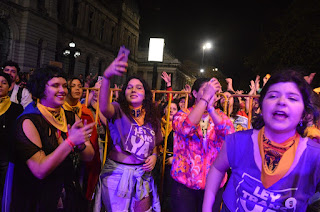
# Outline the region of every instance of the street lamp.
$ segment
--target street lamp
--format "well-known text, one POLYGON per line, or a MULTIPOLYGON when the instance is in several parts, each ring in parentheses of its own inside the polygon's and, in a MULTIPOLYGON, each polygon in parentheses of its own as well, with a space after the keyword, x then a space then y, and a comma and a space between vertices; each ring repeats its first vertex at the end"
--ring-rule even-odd
POLYGON ((75 59, 79 57, 81 54, 81 53, 80 49, 76 48, 76 43, 72 41, 67 45, 70 47, 68 47, 63 51, 63 55, 69 57, 69 68, 68 72, 69 76, 73 76, 74 74, 75 63, 75 59))
POLYGON ((204 69, 202 67, 200 70, 200 76, 201 78, 204 72, 204 69))
POLYGON ((154 62, 153 70, 152 85, 152 89, 156 89, 157 87, 157 83, 158 75, 157 68, 158 62, 163 62, 163 58, 164 46, 165 45, 164 40, 163 38, 150 38, 149 44, 148 61, 153 62, 154 62))
POLYGON ((202 62, 202 66, 203 68, 204 54, 205 50, 211 49, 212 47, 211 43, 207 42, 208 43, 203 44, 202 49, 203 49, 202 62))

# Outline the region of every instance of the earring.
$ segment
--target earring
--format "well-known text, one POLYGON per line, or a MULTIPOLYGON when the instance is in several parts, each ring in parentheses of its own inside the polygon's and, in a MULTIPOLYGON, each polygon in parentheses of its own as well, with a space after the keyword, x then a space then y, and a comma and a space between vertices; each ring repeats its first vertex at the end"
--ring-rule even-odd
POLYGON ((302 118, 299 123, 299 126, 302 127, 303 125, 303 123, 302 118))

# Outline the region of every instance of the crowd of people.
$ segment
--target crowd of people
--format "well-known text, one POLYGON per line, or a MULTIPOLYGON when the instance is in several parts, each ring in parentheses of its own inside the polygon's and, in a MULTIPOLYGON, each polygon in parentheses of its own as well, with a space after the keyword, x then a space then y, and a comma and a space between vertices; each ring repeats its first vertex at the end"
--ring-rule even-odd
MULTIPOLYGON (((136 76, 130 76, 122 86, 115 85, 116 90, 112 97, 110 81, 113 77, 125 75, 128 65, 124 55, 118 55, 100 77, 89 75, 85 80, 83 76, 69 77, 58 67, 48 66, 34 70, 29 76, 20 74, 19 65, 11 60, 4 63, 0 72, 0 134, 2 147, 0 152, 0 200, 2 211, 92 211, 96 212, 141 211, 169 212, 222 211, 320 211, 320 139, 319 122, 320 102, 318 94, 309 86, 316 74, 305 76, 293 69, 284 69, 265 76, 260 87, 260 75, 250 82, 250 92, 246 94, 233 88, 232 78, 226 78, 227 88, 223 88, 217 78, 199 78, 183 88, 184 94, 166 95, 154 102, 152 92, 146 80, 136 76), (106 146, 108 151, 103 165, 103 150, 106 146), (164 184, 160 183, 162 167, 165 171, 163 176, 164 184), (90 91, 84 91, 84 87, 96 88, 90 91)), ((161 77, 165 81, 168 92, 172 91, 171 75, 163 72, 161 77)))

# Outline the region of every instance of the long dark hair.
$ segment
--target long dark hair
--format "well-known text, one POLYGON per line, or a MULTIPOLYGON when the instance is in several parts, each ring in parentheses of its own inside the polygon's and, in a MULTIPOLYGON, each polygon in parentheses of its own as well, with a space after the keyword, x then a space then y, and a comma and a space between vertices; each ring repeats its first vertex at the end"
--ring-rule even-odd
MULTIPOLYGON (((260 94, 259 103, 262 110, 262 103, 265 97, 267 92, 271 86, 277 83, 284 82, 291 82, 295 83, 302 96, 304 105, 304 112, 303 112, 301 124, 298 124, 296 129, 299 134, 303 136, 305 130, 309 123, 314 122, 312 123, 316 124, 319 118, 319 113, 317 105, 317 98, 318 98, 312 90, 309 84, 305 80, 301 74, 293 69, 285 69, 280 71, 273 75, 271 77, 263 88, 260 94)), ((259 115, 253 122, 253 129, 261 129, 265 124, 262 115, 259 115)))
POLYGON ((81 84, 83 87, 81 80, 77 77, 73 76, 69 78, 68 79, 67 83, 68 87, 68 95, 69 95, 73 98, 71 91, 71 85, 74 80, 78 80, 81 84))
POLYGON ((123 112, 128 116, 130 116, 130 112, 129 103, 126 98, 125 96, 125 92, 127 88, 128 84, 131 79, 136 79, 140 81, 143 85, 145 92, 145 97, 142 103, 142 107, 145 111, 145 117, 144 119, 145 123, 150 123, 154 131, 157 132, 160 127, 160 114, 157 108, 153 102, 153 98, 151 90, 149 86, 144 79, 141 78, 136 76, 132 76, 127 79, 127 80, 123 86, 121 92, 120 92, 118 101, 123 112))
MULTIPOLYGON (((237 117, 237 114, 240 109, 240 103, 238 97, 231 97, 229 98, 233 98, 234 102, 233 101, 232 112, 230 115, 230 117, 235 118, 237 117)), ((221 98, 218 102, 217 100, 217 108, 218 108, 223 111, 224 111, 224 105, 222 105, 221 100, 221 98)), ((229 114, 229 103, 227 100, 227 114, 229 114)), ((226 91, 228 92, 232 95, 236 94, 232 91, 226 91)))
POLYGON ((198 78, 194 83, 192 87, 191 94, 192 94, 192 98, 189 103, 188 107, 190 107, 194 105, 196 100, 195 96, 193 94, 194 89, 197 93, 201 87, 204 83, 208 82, 211 80, 208 78, 198 78))
MULTIPOLYGON (((162 118, 165 114, 165 109, 168 105, 169 102, 167 101, 161 108, 161 116, 162 118)), ((174 98, 171 102, 171 104, 176 104, 177 108, 177 112, 178 111, 181 109, 179 105, 179 102, 180 98, 179 100, 175 99, 174 98)))

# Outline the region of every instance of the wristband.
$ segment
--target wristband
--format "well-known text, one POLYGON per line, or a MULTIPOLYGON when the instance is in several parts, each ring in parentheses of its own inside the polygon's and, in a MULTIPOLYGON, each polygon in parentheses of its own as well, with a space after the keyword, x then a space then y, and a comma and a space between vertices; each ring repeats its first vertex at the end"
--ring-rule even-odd
POLYGON ((65 139, 65 140, 71 148, 72 150, 73 153, 74 151, 75 144, 68 138, 65 139))
POLYGON ((210 103, 205 99, 201 97, 200 100, 202 100, 206 102, 206 106, 210 103))
POLYGON ((151 154, 154 155, 157 157, 158 157, 158 154, 156 153, 151 154))
POLYGON ((208 110, 206 111, 209 113, 211 113, 214 109, 214 107, 212 107, 208 110))

